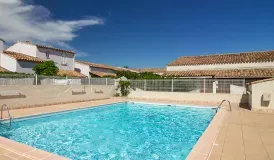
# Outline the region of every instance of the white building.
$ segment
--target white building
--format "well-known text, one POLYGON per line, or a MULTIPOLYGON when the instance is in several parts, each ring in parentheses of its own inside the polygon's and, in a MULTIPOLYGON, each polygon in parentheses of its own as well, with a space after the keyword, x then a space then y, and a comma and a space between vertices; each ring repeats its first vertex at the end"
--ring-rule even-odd
POLYGON ((119 71, 126 71, 137 72, 137 71, 125 68, 111 66, 103 64, 100 64, 89 62, 75 60, 75 69, 76 71, 85 75, 89 77, 116 77, 116 72, 119 71))
POLYGON ((59 69, 59 73, 64 75, 65 74, 69 76, 77 76, 77 73, 80 77, 82 75, 74 71, 75 66, 74 68, 75 53, 71 51, 55 48, 41 45, 33 44, 29 41, 23 42, 18 42, 9 47, 5 50, 3 50, 4 46, 3 45, 4 41, 1 41, 0 47, 2 47, 1 58, 0 63, 1 67, 2 67, 8 70, 8 71, 22 73, 34 73, 33 68, 35 65, 43 62, 48 60, 52 60, 59 69))
POLYGON ((260 79, 270 78, 274 76, 274 51, 259 51, 255 52, 249 52, 229 54, 206 55, 196 56, 184 56, 177 59, 168 64, 164 76, 179 77, 188 77, 197 78, 201 77, 216 78, 243 78, 247 80, 246 82, 248 82, 260 79))

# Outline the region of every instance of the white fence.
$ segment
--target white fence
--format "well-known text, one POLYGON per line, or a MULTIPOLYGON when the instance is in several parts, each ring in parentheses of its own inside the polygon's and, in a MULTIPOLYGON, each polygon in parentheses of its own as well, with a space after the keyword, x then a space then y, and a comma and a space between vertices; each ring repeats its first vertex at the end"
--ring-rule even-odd
POLYGON ((146 91, 172 92, 184 92, 205 93, 220 93, 241 94, 245 94, 246 90, 245 81, 245 79, 214 79, 204 78, 202 79, 171 79, 149 80, 130 80, 130 82, 131 88, 135 90, 138 89, 146 91))
POLYGON ((29 75, 25 75, 17 74, 19 75, 7 74, 0 74, 0 86, 13 85, 114 85, 115 81, 114 79, 110 78, 82 78, 68 77, 48 76, 41 76, 29 75))

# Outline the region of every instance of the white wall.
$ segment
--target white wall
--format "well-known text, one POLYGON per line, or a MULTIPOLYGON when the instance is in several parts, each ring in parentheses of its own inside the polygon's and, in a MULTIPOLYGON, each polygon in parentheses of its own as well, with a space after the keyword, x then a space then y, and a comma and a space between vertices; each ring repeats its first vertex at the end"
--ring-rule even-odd
POLYGON ((196 102, 201 102, 218 104, 219 103, 223 100, 226 99, 230 101, 231 103, 236 104, 242 104, 240 103, 247 104, 248 102, 248 97, 247 95, 237 94, 223 94, 203 93, 193 93, 173 92, 158 92, 148 91, 144 91, 138 90, 140 91, 131 91, 131 93, 129 95, 130 98, 138 98, 153 99, 172 100, 177 101, 196 102))
POLYGON ((89 77, 90 77, 90 73, 89 75, 90 70, 90 66, 88 65, 76 62, 75 63, 75 69, 76 71, 80 71, 80 73, 81 73, 89 77))
POLYGON ((75 56, 74 54, 66 53, 61 52, 49 49, 43 48, 38 48, 37 54, 37 58, 38 57, 44 60, 50 60, 54 61, 56 65, 59 69, 66 70, 74 70, 74 60, 75 56), (62 54, 66 54, 67 60, 67 65, 62 65, 62 54), (47 50, 49 53, 49 59, 47 59, 46 54, 47 50))
POLYGON ((40 64, 38 63, 29 62, 23 61, 17 61, 16 65, 16 69, 18 73, 27 73, 31 74, 35 73, 33 70, 33 68, 36 64, 40 64))
POLYGON ((0 66, 2 66, 1 63, 1 55, 4 49, 4 40, 3 42, 0 38, 0 66))
POLYGON ((1 59, 0 57, 1 61, 1 66, 6 69, 12 72, 16 72, 17 70, 17 60, 13 58, 11 58, 11 57, 1 53, 1 59))
POLYGON ((11 51, 25 54, 30 56, 37 57, 37 53, 36 55, 37 49, 35 45, 33 45, 20 42, 17 42, 17 43, 13 45, 6 49, 7 51, 11 51))
POLYGON ((252 84, 251 89, 252 92, 251 97, 251 104, 252 110, 263 109, 270 110, 268 109, 273 110, 274 108, 274 80, 270 80, 272 81, 266 81, 258 83, 252 84), (271 94, 271 100, 268 102, 264 102, 262 99, 262 97, 264 93, 268 93, 271 94))
POLYGON ((227 69, 244 69, 261 68, 274 68, 274 63, 272 62, 266 62, 262 63, 251 63, 233 64, 223 64, 205 65, 197 65, 179 66, 167 66, 167 71, 179 71, 196 70, 210 70, 227 69))

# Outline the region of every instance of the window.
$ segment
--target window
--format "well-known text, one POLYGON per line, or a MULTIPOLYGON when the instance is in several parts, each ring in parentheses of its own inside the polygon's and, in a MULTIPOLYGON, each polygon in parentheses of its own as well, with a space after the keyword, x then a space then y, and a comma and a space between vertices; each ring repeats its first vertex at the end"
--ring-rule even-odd
POLYGON ((67 63, 67 55, 63 53, 62 55, 61 53, 62 59, 61 65, 62 63, 62 65, 66 65, 67 63))
POLYGON ((50 54, 48 50, 46 53, 46 58, 49 59, 50 59, 49 54, 50 54))

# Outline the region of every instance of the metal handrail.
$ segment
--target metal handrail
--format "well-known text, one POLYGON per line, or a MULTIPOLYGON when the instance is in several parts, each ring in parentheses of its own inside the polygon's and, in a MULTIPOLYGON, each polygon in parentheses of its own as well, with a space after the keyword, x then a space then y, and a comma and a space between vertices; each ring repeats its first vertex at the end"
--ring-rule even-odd
POLYGON ((9 124, 11 124, 8 126, 11 126, 12 119, 9 108, 6 104, 3 104, 1 108, 1 119, 3 119, 3 115, 4 107, 6 107, 6 111, 7 110, 10 122, 9 124))
POLYGON ((223 101, 222 99, 222 101, 218 107, 217 106, 216 114, 217 112, 221 107, 221 106, 223 103, 223 102, 227 101, 229 105, 230 109, 230 111, 232 111, 231 104, 229 100, 224 99, 223 101))

